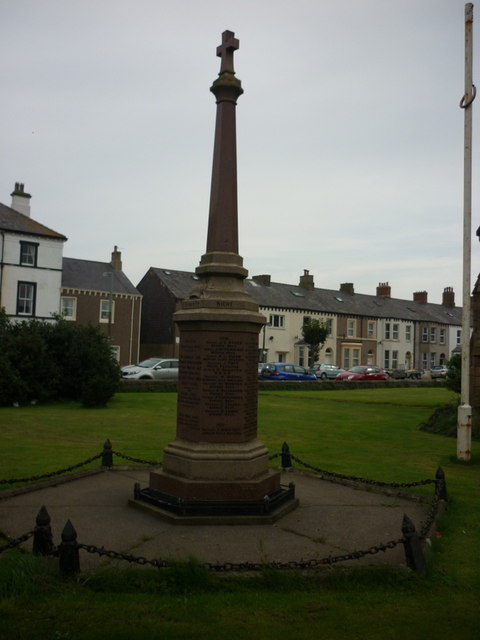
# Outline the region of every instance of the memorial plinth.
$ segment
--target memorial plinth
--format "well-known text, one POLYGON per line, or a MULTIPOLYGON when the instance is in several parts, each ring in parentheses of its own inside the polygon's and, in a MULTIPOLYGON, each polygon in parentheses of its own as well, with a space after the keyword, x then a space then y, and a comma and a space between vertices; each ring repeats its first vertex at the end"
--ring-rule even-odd
POLYGON ((153 505, 162 511, 180 516, 218 516, 220 522, 225 518, 248 516, 271 519, 284 514, 296 506, 293 487, 287 489, 280 487, 280 472, 270 468, 268 450, 257 438, 257 383, 258 335, 266 320, 243 285, 248 273, 238 252, 238 233, 235 112, 236 101, 243 91, 233 69, 233 53, 239 46, 232 32, 225 31, 216 53, 222 58, 221 70, 211 89, 217 99, 217 109, 209 218, 206 250, 196 270, 197 284, 174 316, 180 335, 178 395, 176 439, 165 447, 162 470, 151 472, 149 489, 135 493, 137 498, 153 505))

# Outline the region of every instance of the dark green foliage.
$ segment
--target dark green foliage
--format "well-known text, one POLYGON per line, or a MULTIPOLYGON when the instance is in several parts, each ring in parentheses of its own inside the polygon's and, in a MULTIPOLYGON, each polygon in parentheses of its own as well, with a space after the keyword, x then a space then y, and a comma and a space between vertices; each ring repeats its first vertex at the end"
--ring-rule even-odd
POLYGON ((318 361, 320 350, 326 340, 328 333, 327 325, 317 319, 309 318, 304 323, 302 329, 302 334, 305 341, 310 346, 310 366, 318 361))
POLYGON ((461 393, 461 354, 455 354, 447 363, 447 368, 446 385, 448 389, 457 393, 461 393))
MULTIPOLYGON (((420 430, 432 433, 443 435, 449 437, 457 437, 458 415, 458 405, 454 404, 447 404, 438 407, 426 421, 420 424, 420 430)), ((479 426, 480 420, 476 417, 474 411, 474 416, 472 430, 472 439, 477 441, 480 437, 480 431, 479 426)))
POLYGON ((0 405, 62 399, 79 400, 86 407, 104 406, 117 390, 119 379, 119 369, 110 349, 107 337, 96 327, 75 325, 57 317, 51 322, 33 320, 19 323, 11 323, 2 311, 0 313, 0 405))

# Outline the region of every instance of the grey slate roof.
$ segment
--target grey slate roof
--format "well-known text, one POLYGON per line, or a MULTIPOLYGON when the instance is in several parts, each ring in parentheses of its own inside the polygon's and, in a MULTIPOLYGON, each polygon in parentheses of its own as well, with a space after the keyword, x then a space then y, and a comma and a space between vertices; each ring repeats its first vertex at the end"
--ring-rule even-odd
MULTIPOLYGON (((260 307, 282 310, 296 310, 310 312, 328 313, 347 316, 362 316, 366 317, 436 323, 462 326, 462 308, 457 306, 453 307, 432 303, 423 303, 407 300, 355 293, 351 294, 334 290, 316 288, 312 292, 297 285, 271 282, 269 286, 260 284, 250 279, 246 279, 246 289, 260 307)), ((158 268, 150 268, 178 300, 184 299, 195 285, 196 275, 192 272, 158 268)))
POLYGON ((115 270, 110 263, 100 262, 71 258, 64 257, 62 269, 62 287, 86 290, 91 291, 101 291, 107 293, 110 291, 110 278, 103 275, 105 273, 113 273, 112 282, 112 292, 118 294, 141 295, 122 271, 115 270))
POLYGON ((0 204, 0 230, 23 234, 46 237, 63 240, 67 239, 65 236, 37 222, 31 218, 1 203, 0 204))

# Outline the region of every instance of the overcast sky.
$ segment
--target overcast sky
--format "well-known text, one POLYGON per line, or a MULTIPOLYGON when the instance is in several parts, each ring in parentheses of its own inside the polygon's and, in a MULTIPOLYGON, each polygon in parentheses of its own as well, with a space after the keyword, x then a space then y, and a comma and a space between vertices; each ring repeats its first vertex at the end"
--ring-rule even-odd
MULTIPOLYGON (((458 107, 464 92, 465 2, 456 0, 189 0, 0 0, 0 47, 2 98, 0 173, 0 201, 10 206, 14 182, 23 182, 31 196, 32 217, 68 237, 64 256, 109 262, 114 245, 121 248, 125 273, 136 286, 150 266, 194 271, 205 251, 216 102, 209 89, 221 66, 215 52, 224 30, 233 30, 241 45, 235 56, 235 69, 245 91, 237 105, 237 130, 240 252, 250 276, 269 273, 273 281, 296 284, 305 268, 313 274, 317 287, 337 289, 342 282, 353 282, 357 293, 374 294, 379 282, 390 282, 393 297, 411 299, 413 291, 428 290, 430 302, 441 302, 443 287, 454 286, 457 305, 462 301, 463 152, 464 111, 458 107)), ((480 246, 474 233, 480 222, 478 202, 478 106, 474 104, 472 286, 480 269, 480 246)), ((474 24, 474 84, 480 47, 480 8, 474 24)))

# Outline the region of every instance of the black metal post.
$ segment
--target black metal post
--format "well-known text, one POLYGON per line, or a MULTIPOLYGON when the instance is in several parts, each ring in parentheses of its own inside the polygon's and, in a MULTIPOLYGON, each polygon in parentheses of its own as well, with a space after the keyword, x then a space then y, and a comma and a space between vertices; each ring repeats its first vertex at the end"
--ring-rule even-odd
POLYGON ((417 533, 413 521, 405 514, 404 514, 402 526, 402 533, 404 537, 404 547, 406 562, 407 566, 424 577, 426 576, 427 570, 426 560, 423 552, 421 540, 417 533))
POLYGON ((58 548, 59 554, 59 567, 61 572, 67 575, 72 575, 80 571, 79 556, 79 552, 77 544, 77 533, 70 520, 68 520, 61 534, 62 541, 58 548))
POLYGON ((103 448, 102 457, 102 466, 109 468, 113 466, 113 460, 112 445, 109 439, 107 439, 104 444, 103 448))
POLYGON ((288 444, 285 441, 282 446, 281 456, 282 460, 282 468, 287 469, 287 468, 291 468, 292 466, 291 456, 288 444))
POLYGON ((36 525, 34 530, 33 545, 33 553, 36 555, 42 555, 46 556, 52 554, 54 547, 51 528, 50 526, 51 518, 45 506, 42 506, 36 517, 36 525))

